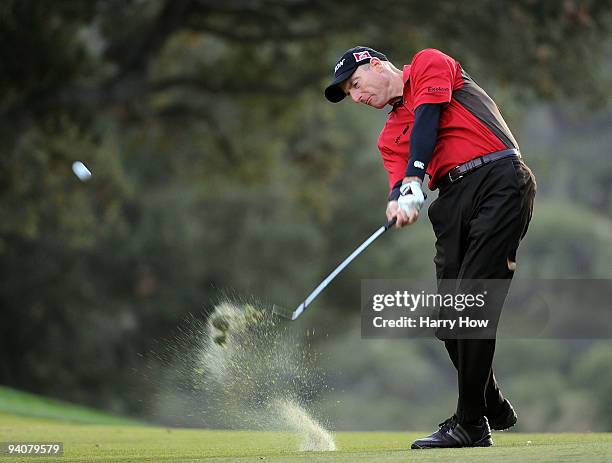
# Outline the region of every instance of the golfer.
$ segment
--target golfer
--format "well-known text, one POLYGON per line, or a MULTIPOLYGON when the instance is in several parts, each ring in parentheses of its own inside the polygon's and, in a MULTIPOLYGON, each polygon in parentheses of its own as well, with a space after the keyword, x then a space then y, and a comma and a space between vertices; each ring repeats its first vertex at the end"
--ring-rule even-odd
MULTIPOLYGON (((449 280, 462 281, 478 279, 510 282, 516 269, 516 252, 530 222, 536 187, 534 176, 522 160, 518 145, 495 103, 454 58, 434 49, 425 49, 415 55, 410 64, 398 69, 381 52, 360 46, 347 50, 335 65, 333 82, 325 89, 325 97, 334 104, 349 96, 354 102, 380 109, 392 107, 378 139, 378 146, 389 180, 389 193, 386 213, 388 221, 396 217, 396 228, 402 228, 417 221, 425 196, 421 186, 426 173, 429 178, 429 190, 439 189, 439 196, 429 207, 428 213, 436 238, 436 254, 434 259, 438 281, 449 280)), ((465 339, 437 334, 443 341, 458 375, 458 402, 456 412, 432 434, 413 443, 412 448, 434 448, 492 446, 491 429, 504 430, 516 424, 517 415, 497 384, 492 367, 496 339, 465 339)), ((507 292, 495 302, 500 310, 507 292)))

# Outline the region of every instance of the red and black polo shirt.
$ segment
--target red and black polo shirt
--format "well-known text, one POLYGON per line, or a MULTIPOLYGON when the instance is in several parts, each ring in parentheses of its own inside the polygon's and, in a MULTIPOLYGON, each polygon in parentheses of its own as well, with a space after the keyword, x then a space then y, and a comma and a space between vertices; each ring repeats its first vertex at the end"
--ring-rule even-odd
POLYGON ((403 179, 409 158, 410 147, 409 142, 416 107, 424 103, 444 104, 440 117, 436 146, 432 158, 427 167, 427 173, 430 177, 429 188, 435 189, 437 180, 451 169, 470 160, 489 153, 511 148, 518 149, 518 145, 495 103, 479 85, 470 77, 456 60, 436 49, 425 49, 415 55, 410 65, 404 66, 403 73, 404 84, 403 101, 391 111, 378 140, 378 147, 388 174, 390 188, 403 179))

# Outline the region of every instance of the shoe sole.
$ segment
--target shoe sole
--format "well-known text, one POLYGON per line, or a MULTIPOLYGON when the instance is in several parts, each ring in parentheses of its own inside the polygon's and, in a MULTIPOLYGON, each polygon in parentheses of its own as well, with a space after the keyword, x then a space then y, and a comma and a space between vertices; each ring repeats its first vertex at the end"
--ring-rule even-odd
POLYGON ((506 398, 504 401, 505 406, 503 411, 494 418, 487 416, 488 421, 490 426, 492 430, 499 431, 504 431, 509 429, 514 426, 517 422, 518 418, 516 412, 509 401, 506 398), (501 415, 504 418, 500 418, 501 415))
POLYGON ((517 423, 518 419, 516 413, 512 418, 502 425, 499 425, 495 426, 491 425, 491 421, 489 421, 490 426, 492 430, 499 431, 505 431, 511 428, 517 423))
POLYGON ((473 447, 489 447, 493 445, 493 441, 491 437, 490 436, 484 438, 479 441, 475 442, 472 446, 473 447))
POLYGON ((433 449, 456 448, 461 448, 484 447, 488 447, 492 446, 494 442, 491 437, 486 437, 476 442, 471 445, 467 446, 451 447, 433 447, 420 446, 414 443, 411 445, 411 449, 423 449, 421 450, 429 449, 433 449))

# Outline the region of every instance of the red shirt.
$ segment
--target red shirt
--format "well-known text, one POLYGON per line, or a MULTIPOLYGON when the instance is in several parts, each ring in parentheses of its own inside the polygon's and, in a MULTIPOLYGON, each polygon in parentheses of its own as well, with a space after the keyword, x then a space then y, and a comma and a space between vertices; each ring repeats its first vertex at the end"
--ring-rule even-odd
POLYGON ((409 143, 415 109, 420 105, 426 103, 444 104, 441 111, 436 145, 432 158, 427 167, 426 173, 430 176, 429 189, 435 189, 439 178, 453 168, 470 160, 489 153, 510 148, 519 148, 494 101, 471 78, 453 58, 435 49, 425 49, 415 55, 410 65, 404 66, 403 73, 404 84, 403 103, 391 111, 378 140, 378 147, 382 157, 384 166, 388 173, 390 189, 404 178, 410 150, 409 143))

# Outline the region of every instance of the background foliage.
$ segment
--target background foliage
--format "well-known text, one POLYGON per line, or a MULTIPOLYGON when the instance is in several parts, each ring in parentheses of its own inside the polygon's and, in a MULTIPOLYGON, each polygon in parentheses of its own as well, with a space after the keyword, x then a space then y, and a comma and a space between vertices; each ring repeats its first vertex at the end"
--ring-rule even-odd
MULTIPOLYGON (((158 382, 151 373, 163 368, 164 385, 173 380, 166 364, 150 353, 171 347, 177 329, 191 314, 199 319, 224 293, 255 297, 292 306, 384 218, 386 179, 374 144, 385 112, 326 103, 321 93, 334 62, 343 50, 358 43, 381 49, 399 66, 423 47, 437 47, 457 58, 499 103, 537 177, 539 189, 534 220, 519 257, 519 278, 612 278, 612 176, 609 93, 612 64, 610 1, 438 1, 332 2, 318 1, 105 0, 51 2, 7 0, 0 5, 0 360, 0 383, 137 416, 149 416, 158 382), (69 170, 73 160, 83 160, 95 174, 89 183, 80 183, 69 170)), ((432 277, 433 235, 425 219, 409 230, 391 234, 364 255, 328 290, 302 324, 325 334, 317 340, 336 390, 321 396, 320 406, 332 410, 338 427, 367 429, 427 426, 448 415, 455 403, 454 378, 441 345, 433 341, 382 342, 361 341, 356 322, 361 277, 432 277)), ((496 361, 501 382, 520 410, 525 430, 611 430, 612 354, 610 341, 532 341, 500 341, 496 361)))

